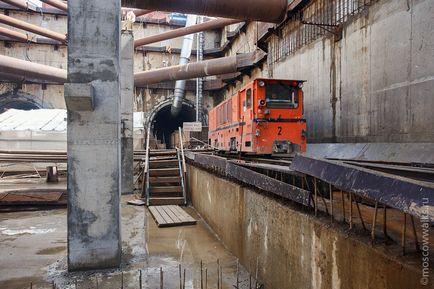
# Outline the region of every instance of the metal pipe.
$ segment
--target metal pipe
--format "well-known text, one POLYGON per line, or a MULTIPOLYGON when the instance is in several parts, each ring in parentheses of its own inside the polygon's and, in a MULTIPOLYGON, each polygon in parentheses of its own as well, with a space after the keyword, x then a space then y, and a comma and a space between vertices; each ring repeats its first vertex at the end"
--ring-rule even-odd
POLYGON ((186 27, 176 29, 158 34, 149 36, 135 40, 135 47, 146 45, 153 43, 187 35, 203 31, 220 28, 229 25, 241 22, 238 20, 223 18, 217 18, 219 19, 214 19, 206 22, 186 27))
POLYGON ((29 1, 17 0, 2 0, 2 2, 3 2, 21 9, 26 10, 30 9, 31 10, 35 10, 35 5, 28 2, 29 1))
POLYGON ((213 59, 200 62, 191 63, 186 65, 179 65, 157 69, 143 72, 135 73, 135 86, 142 87, 151 84, 167 81, 174 80, 188 79, 213 75, 217 75, 236 72, 237 70, 237 59, 240 55, 232 56, 213 59))
MULTIPOLYGON (((196 106, 196 121, 198 122, 202 122, 202 117, 203 87, 203 79, 201 78, 197 78, 197 93, 196 97, 197 101, 196 106)), ((203 55, 205 43, 205 39, 204 38, 205 36, 203 32, 199 32, 198 35, 198 44, 197 55, 198 61, 203 61, 203 55)))
POLYGON ((154 11, 151 10, 141 9, 122 8, 122 11, 133 11, 136 16, 137 17, 145 15, 150 13, 154 11))
POLYGON ((12 39, 13 39, 24 42, 30 41, 27 34, 26 34, 16 31, 4 27, 0 27, 0 35, 6 36, 12 39))
MULTIPOLYGON (((182 108, 182 101, 184 97, 185 92, 186 80, 177 80, 175 85, 173 102, 171 108, 171 114, 173 117, 177 116, 180 112, 182 108)), ((192 46, 194 38, 194 34, 190 34, 184 36, 181 52, 179 65, 185 65, 189 63, 191 55, 192 50, 192 46)), ((186 27, 191 27, 196 23, 197 19, 197 15, 187 15, 186 27)))
POLYGON ((284 19, 287 9, 287 0, 207 0, 185 0, 181 1, 165 0, 122 0, 123 6, 128 7, 150 9, 160 11, 174 12, 219 17, 225 17, 237 19, 268 22, 279 23, 284 19))
POLYGON ((68 11, 68 7, 66 3, 62 1, 56 0, 40 0, 40 1, 50 5, 54 7, 64 11, 66 12, 68 11))
POLYGON ((0 23, 6 24, 20 29, 34 33, 40 35, 65 43, 67 42, 67 38, 66 35, 59 33, 40 27, 39 26, 28 23, 3 14, 0 14, 0 23))
POLYGON ((25 78, 42 80, 63 83, 67 82, 67 72, 66 70, 27 61, 14 58, 2 55, 0 55, 0 66, 2 73, 10 74, 24 77, 25 78))
MULTIPOLYGON (((68 7, 67 3, 64 2, 59 0, 41 0, 41 2, 43 2, 57 8, 66 12, 68 11, 68 7)), ((145 9, 142 9, 122 8, 122 13, 125 14, 129 11, 133 11, 136 16, 136 17, 144 15, 149 13, 153 11, 145 9)))

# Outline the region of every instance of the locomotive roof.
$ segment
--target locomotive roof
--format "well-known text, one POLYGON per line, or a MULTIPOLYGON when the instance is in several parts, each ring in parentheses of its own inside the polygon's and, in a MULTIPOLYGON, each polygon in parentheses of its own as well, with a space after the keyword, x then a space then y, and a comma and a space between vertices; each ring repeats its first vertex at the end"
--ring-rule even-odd
POLYGON ((259 77, 261 78, 257 78, 252 81, 262 80, 266 80, 281 81, 289 81, 302 82, 306 82, 306 80, 302 80, 290 79, 279 79, 271 78, 267 78, 259 77))

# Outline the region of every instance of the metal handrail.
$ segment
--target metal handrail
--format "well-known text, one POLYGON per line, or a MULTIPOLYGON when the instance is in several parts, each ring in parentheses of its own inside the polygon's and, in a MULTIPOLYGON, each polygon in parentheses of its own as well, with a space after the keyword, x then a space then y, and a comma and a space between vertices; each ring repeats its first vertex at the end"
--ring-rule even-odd
POLYGON ((145 153, 145 163, 143 176, 143 180, 144 192, 142 190, 142 197, 146 196, 146 200, 148 207, 149 205, 149 192, 150 192, 149 188, 150 184, 149 165, 150 153, 150 140, 151 134, 150 127, 148 127, 147 134, 146 144, 145 153))
POLYGON ((187 192, 187 183, 186 176, 187 172, 185 159, 184 148, 183 142, 182 131, 181 127, 179 127, 180 148, 180 152, 181 156, 180 165, 182 161, 181 170, 181 180, 183 189, 184 205, 188 204, 187 203, 187 196, 186 198, 187 192))
POLYGON ((182 129, 183 128, 179 127, 180 146, 182 159, 182 164, 184 173, 188 172, 186 170, 186 166, 184 150, 183 140, 182 133, 182 129))

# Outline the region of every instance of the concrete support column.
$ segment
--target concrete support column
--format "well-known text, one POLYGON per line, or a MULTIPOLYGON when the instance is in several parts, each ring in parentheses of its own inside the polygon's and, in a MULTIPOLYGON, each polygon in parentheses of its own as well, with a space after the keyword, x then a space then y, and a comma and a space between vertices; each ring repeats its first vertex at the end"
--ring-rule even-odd
POLYGON ((65 99, 68 109, 68 270, 100 269, 120 266, 121 258, 120 215, 120 169, 121 165, 120 140, 120 57, 120 0, 76 0, 68 2, 68 82, 65 86, 65 99))
POLYGON ((122 177, 121 182, 121 190, 122 194, 132 194, 134 190, 134 174, 133 170, 134 162, 133 131, 133 107, 134 75, 133 62, 134 44, 134 40, 131 23, 126 22, 121 33, 121 121, 122 125, 121 134, 122 177))

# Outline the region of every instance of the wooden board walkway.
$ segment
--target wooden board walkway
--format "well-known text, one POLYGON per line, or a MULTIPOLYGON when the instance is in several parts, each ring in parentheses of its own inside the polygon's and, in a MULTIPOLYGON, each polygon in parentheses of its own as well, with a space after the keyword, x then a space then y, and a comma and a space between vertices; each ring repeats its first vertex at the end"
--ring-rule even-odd
POLYGON ((167 205, 165 206, 150 206, 148 207, 159 228, 160 227, 182 226, 185 225, 194 225, 198 222, 187 213, 179 206, 175 205, 167 205))

